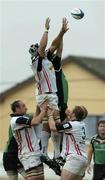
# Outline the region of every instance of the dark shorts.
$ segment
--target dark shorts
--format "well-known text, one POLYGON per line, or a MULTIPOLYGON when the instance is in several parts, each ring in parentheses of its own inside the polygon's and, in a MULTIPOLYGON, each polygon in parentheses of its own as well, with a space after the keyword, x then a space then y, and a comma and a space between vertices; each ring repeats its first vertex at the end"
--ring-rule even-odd
POLYGON ((93 180, 103 180, 104 177, 105 179, 105 164, 103 165, 98 164, 94 164, 93 175, 93 180))
POLYGON ((8 154, 9 153, 4 153, 3 156, 3 164, 5 171, 9 171, 13 170, 11 171, 16 171, 21 168, 22 168, 22 165, 19 160, 17 156, 18 155, 8 154))

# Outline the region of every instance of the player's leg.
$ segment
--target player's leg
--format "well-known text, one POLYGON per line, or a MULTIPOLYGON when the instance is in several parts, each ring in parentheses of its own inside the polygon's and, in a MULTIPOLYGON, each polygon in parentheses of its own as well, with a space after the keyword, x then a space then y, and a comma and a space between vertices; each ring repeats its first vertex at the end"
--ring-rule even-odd
POLYGON ((33 153, 35 154, 31 153, 24 155, 20 156, 21 163, 22 163, 25 170, 27 180, 44 180, 44 168, 40 158, 41 156, 41 152, 40 150, 35 152, 33 153))
MULTIPOLYGON (((41 139, 42 153, 45 155, 47 155, 48 143, 48 141, 50 137, 50 130, 48 122, 48 117, 47 116, 43 118, 42 125, 42 132, 40 133, 41 135, 41 139)), ((43 94, 41 95, 37 95, 36 98, 37 103, 39 108, 39 112, 40 112, 40 108, 42 104, 43 104, 46 99, 48 99, 47 94, 43 94)))
POLYGON ((67 180, 82 180, 85 173, 86 168, 87 166, 88 160, 85 158, 78 155, 68 155, 66 159, 66 162, 63 168, 61 175, 62 178, 60 179, 65 180, 67 177, 67 180))
MULTIPOLYGON (((51 137, 53 142, 54 150, 54 157, 55 159, 59 157, 60 157, 60 149, 61 137, 61 133, 53 131, 51 131, 51 137)), ((59 112, 60 111, 56 110, 54 112, 54 121, 57 122, 58 121, 59 123, 60 119, 59 112)))
POLYGON ((38 165, 40 166, 36 166, 27 170, 26 169, 26 174, 27 180, 44 180, 44 169, 42 164, 38 165))
POLYGON ((51 108, 54 109, 54 112, 52 121, 49 121, 49 125, 52 131, 51 132, 51 137, 53 142, 54 148, 54 158, 58 158, 60 155, 60 146, 61 138, 61 134, 56 131, 53 131, 53 123, 55 127, 55 122, 60 122, 60 115, 58 107, 58 99, 57 95, 53 93, 54 94, 49 95, 49 103, 51 108))
MULTIPOLYGON (((46 155, 47 155, 48 147, 48 143, 50 136, 51 133, 50 130, 48 122, 48 118, 46 116, 47 121, 44 120, 43 122, 43 126, 41 139, 42 151, 43 154, 46 155)), ((44 117, 44 119, 45 119, 45 118, 44 117)))
POLYGON ((27 180, 26 173, 23 167, 22 167, 18 169, 18 173, 25 179, 23 180, 27 180))
POLYGON ((8 178, 8 180, 18 180, 18 172, 16 171, 6 171, 8 178))
MULTIPOLYGON (((98 164, 94 164, 93 171, 93 180, 102 180, 103 178, 103 174, 102 170, 103 170, 102 166, 98 164)), ((105 171, 104 172, 105 174, 105 171)))
POLYGON ((66 170, 63 170, 61 174, 61 180, 66 180, 64 179, 69 180, 82 180, 82 177, 78 176, 79 175, 74 175, 74 174, 66 170))
POLYGON ((9 152, 4 152, 3 155, 3 166, 7 174, 8 178, 8 180, 18 180, 18 177, 17 164, 18 157, 15 155, 9 152))

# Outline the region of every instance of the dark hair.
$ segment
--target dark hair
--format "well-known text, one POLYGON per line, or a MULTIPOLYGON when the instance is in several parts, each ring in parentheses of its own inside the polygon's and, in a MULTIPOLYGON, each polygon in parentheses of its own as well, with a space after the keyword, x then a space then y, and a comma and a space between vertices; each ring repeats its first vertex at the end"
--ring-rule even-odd
POLYGON ((82 120, 86 118, 88 114, 88 113, 87 109, 83 106, 75 106, 74 110, 73 108, 73 112, 75 115, 77 120, 81 121, 82 120))
POLYGON ((15 114, 16 108, 20 107, 19 103, 20 101, 21 100, 17 100, 15 101, 11 104, 11 109, 15 114))
POLYGON ((105 120, 99 120, 97 124, 98 128, 100 124, 105 124, 105 120))
POLYGON ((38 43, 34 44, 32 44, 29 49, 29 52, 31 55, 32 56, 37 54, 38 47, 39 47, 38 43))

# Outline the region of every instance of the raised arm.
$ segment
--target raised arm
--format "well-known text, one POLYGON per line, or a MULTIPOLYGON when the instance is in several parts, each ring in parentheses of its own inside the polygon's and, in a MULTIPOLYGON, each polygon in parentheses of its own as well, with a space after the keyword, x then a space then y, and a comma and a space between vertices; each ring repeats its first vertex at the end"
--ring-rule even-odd
POLYGON ((51 130, 54 131, 63 132, 67 131, 65 132, 68 132, 68 130, 72 129, 72 125, 69 123, 71 122, 65 121, 61 123, 59 122, 55 122, 54 119, 54 110, 49 108, 48 107, 47 113, 48 117, 48 121, 52 128, 51 130))
POLYGON ((62 23, 62 27, 58 35, 53 41, 50 47, 51 48, 49 48, 52 53, 56 50, 57 50, 57 49, 59 46, 65 33, 67 32, 69 28, 68 27, 68 22, 66 18, 63 18, 62 23))
POLYGON ((57 55, 60 59, 62 57, 63 45, 63 37, 62 39, 59 46, 58 47, 57 51, 56 52, 56 57, 57 55))
POLYGON ((29 117, 24 116, 17 118, 16 123, 17 125, 18 123, 18 129, 23 128, 21 127, 26 127, 30 126, 28 127, 37 125, 41 122, 42 122, 43 119, 46 114, 47 110, 48 103, 47 100, 42 104, 41 108, 42 106, 41 111, 38 111, 40 112, 32 117, 31 115, 31 117, 27 116, 29 117))
POLYGON ((41 121, 42 123, 42 121, 46 114, 48 105, 48 101, 46 100, 41 106, 41 111, 38 107, 37 110, 35 117, 32 118, 31 122, 31 126, 34 125, 32 126, 39 124, 41 121), (39 111, 39 112, 38 113, 38 111, 39 111))
POLYGON ((45 55, 45 50, 47 45, 48 39, 48 31, 50 27, 49 23, 50 25, 50 18, 48 17, 45 22, 45 30, 41 39, 40 42, 38 50, 39 55, 42 57, 46 56, 45 55))

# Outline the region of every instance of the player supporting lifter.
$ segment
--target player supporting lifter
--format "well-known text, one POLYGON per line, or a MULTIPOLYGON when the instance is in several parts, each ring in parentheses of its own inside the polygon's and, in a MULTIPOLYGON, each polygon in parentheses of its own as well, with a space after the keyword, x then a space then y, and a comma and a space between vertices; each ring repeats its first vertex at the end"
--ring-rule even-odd
MULTIPOLYGON (((61 180, 82 180, 83 176, 84 176, 88 161, 87 155, 85 147, 86 135, 86 130, 85 125, 83 121, 87 116, 88 113, 85 107, 83 106, 75 106, 75 107, 71 112, 69 115, 69 119, 68 120, 61 123, 56 123, 55 125, 55 129, 59 132, 63 132, 63 143, 61 156, 64 158, 65 156, 66 161, 63 167, 61 175, 61 180)), ((53 117, 53 110, 49 109, 48 112, 49 118, 49 122, 53 117)))
POLYGON ((26 114, 27 108, 25 104, 20 100, 15 100, 11 105, 12 114, 11 115, 11 126, 13 134, 18 144, 18 157, 23 166, 24 169, 26 174, 27 180, 44 180, 44 171, 43 166, 40 159, 41 155, 40 147, 39 143, 39 139, 37 136, 36 126, 42 121, 46 113, 48 104, 47 101, 42 104, 42 109, 39 115, 37 116, 29 117, 25 116, 26 114))

